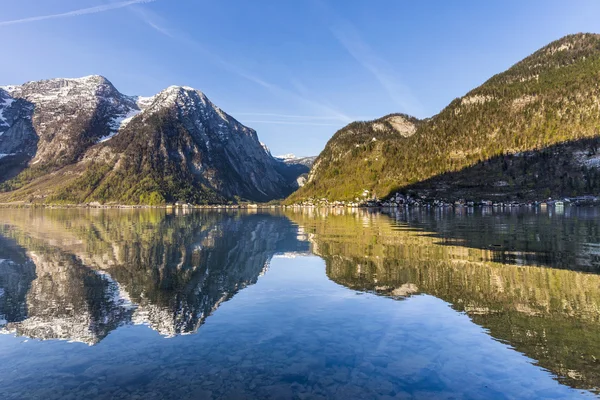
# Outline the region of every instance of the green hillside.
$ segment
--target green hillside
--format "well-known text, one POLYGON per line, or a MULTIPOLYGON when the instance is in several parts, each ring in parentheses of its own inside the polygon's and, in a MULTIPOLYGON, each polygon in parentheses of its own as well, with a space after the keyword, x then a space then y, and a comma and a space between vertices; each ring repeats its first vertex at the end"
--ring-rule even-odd
POLYGON ((600 137, 600 34, 579 34, 567 36, 546 46, 504 72, 493 77, 461 98, 456 99, 437 115, 422 122, 406 116, 405 122, 414 124, 414 132, 395 128, 386 122, 387 117, 377 121, 352 123, 336 133, 316 161, 307 184, 288 199, 293 202, 312 197, 334 200, 349 200, 361 196, 366 189, 381 198, 421 182, 420 189, 438 189, 432 185, 447 186, 446 196, 458 195, 453 189, 455 174, 476 167, 478 176, 491 187, 476 194, 496 195, 495 186, 512 187, 513 191, 504 189, 502 193, 519 193, 524 184, 529 195, 563 195, 597 193, 600 189, 598 150, 598 141, 587 139, 600 137), (527 151, 527 160, 517 163, 521 171, 512 171, 514 177, 510 180, 503 157, 525 157, 527 151), (536 152, 546 152, 546 166, 562 162, 562 168, 540 169, 539 160, 544 159, 536 152), (554 152, 552 146, 569 141, 573 145, 554 152), (568 160, 551 159, 566 150, 570 156, 568 160), (431 185, 421 183, 428 180, 431 185))

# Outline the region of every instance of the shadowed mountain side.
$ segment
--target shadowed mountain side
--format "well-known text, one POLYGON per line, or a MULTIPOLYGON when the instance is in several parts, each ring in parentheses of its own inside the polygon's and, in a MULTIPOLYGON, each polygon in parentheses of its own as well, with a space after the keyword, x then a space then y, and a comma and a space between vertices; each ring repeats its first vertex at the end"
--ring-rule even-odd
POLYGON ((35 314, 30 312, 25 320, 8 328, 26 336, 45 338, 61 338, 97 344, 108 332, 98 331, 99 321, 113 321, 106 327, 112 329, 123 323, 147 324, 163 335, 170 336, 194 332, 216 308, 246 286, 253 284, 266 270, 271 257, 278 252, 306 251, 309 243, 296 240, 297 230, 285 217, 243 214, 195 213, 183 216, 167 215, 163 212, 91 212, 85 209, 72 214, 61 210, 17 210, 1 217, 2 235, 13 239, 19 244, 35 266, 37 277, 31 284, 24 307, 47 311, 35 314), (116 308, 121 314, 113 312, 109 319, 104 311, 116 308), (93 319, 100 309, 102 318, 93 319), (56 281, 48 280, 52 275, 58 277, 56 281), (90 319, 78 318, 90 314, 90 319))
POLYGON ((37 152, 39 137, 35 130, 32 120, 35 107, 34 104, 24 99, 12 99, 8 93, 4 90, 0 88, 0 113, 4 123, 0 125, 0 183, 13 178, 27 168, 28 164, 37 152))
POLYGON ((428 294, 449 302, 455 310, 467 313, 474 322, 487 329, 493 337, 509 344, 558 376, 559 381, 581 388, 596 390, 600 385, 600 367, 596 361, 600 355, 600 347, 595 334, 600 326, 600 276, 559 269, 503 264, 492 261, 494 251, 449 245, 440 245, 438 238, 432 237, 405 224, 394 224, 387 216, 360 212, 316 218, 300 213, 287 213, 292 220, 300 225, 311 241, 312 251, 325 259, 327 276, 334 281, 349 288, 399 299, 418 294, 428 294))
POLYGON ((495 201, 518 200, 538 200, 549 197, 561 198, 572 197, 594 193, 600 193, 600 138, 592 138, 558 144, 543 149, 496 156, 459 171, 445 173, 415 184, 393 190, 392 193, 402 193, 452 201, 463 199, 478 201, 483 199, 495 201))

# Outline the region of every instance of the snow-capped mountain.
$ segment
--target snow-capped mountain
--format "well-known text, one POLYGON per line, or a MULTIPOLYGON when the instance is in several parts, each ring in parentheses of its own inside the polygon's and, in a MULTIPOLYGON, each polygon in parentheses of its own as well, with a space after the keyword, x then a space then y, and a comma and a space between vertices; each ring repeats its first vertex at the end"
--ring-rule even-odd
POLYGON ((203 93, 190 87, 172 86, 151 97, 127 96, 121 93, 103 76, 90 76, 77 79, 53 79, 0 88, 0 182, 9 180, 24 169, 34 170, 5 185, 16 190, 8 196, 12 200, 27 199, 76 203, 95 201, 103 202, 136 203, 182 201, 198 203, 227 201, 237 199, 264 201, 284 197, 296 188, 295 182, 259 141, 255 131, 241 124, 212 103, 203 93), (18 188, 24 184, 29 184, 26 194, 18 188))
POLYGON ((281 155, 275 157, 283 161, 290 160, 298 159, 296 155, 292 153, 288 153, 288 154, 281 155))
POLYGON ((292 153, 283 155, 277 156, 275 158, 287 164, 298 164, 306 166, 310 169, 316 158, 316 156, 303 157, 299 157, 292 153))
POLYGON ((120 94, 107 79, 99 76, 91 76, 77 79, 55 79, 31 82, 18 86, 7 86, 2 88, 8 99, 3 103, 11 105, 13 117, 10 121, 4 121, 7 128, 0 140, 0 152, 7 154, 33 151, 31 144, 26 148, 14 146, 19 143, 16 137, 25 135, 36 139, 34 155, 30 164, 50 164, 61 166, 76 161, 87 148, 100 140, 113 134, 119 129, 119 122, 140 109, 134 98, 120 94), (24 105, 26 110, 17 114, 24 105))
POLYGON ((295 179, 295 187, 303 187, 307 181, 309 173, 316 158, 316 156, 308 157, 298 157, 292 153, 274 157, 284 166, 284 170, 283 174, 289 179, 295 179))

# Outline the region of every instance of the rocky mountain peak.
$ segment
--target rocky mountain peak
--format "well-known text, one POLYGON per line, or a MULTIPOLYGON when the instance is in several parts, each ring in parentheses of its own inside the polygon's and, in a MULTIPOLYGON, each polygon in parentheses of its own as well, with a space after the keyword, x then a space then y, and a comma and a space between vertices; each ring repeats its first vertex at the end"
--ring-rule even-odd
POLYGON ((197 107, 204 107, 209 102, 205 95, 198 90, 185 86, 170 86, 157 94, 147 101, 149 106, 148 109, 155 109, 172 106, 176 106, 183 109, 193 110, 197 107))
POLYGON ((562 51, 572 51, 570 50, 585 51, 590 50, 599 39, 600 41, 600 34, 588 33, 580 33, 576 34, 568 35, 549 44, 538 52, 545 53, 549 55, 553 55, 562 51))
POLYGON ((7 127, 0 141, 0 153, 17 153, 36 154, 29 163, 60 167, 77 160, 89 146, 108 139, 118 132, 140 109, 135 98, 121 94, 107 78, 97 75, 78 78, 59 78, 28 82, 24 84, 4 87, 4 91, 10 95, 11 100, 5 100, 3 104, 20 100, 22 107, 29 106, 30 115, 21 115, 22 119, 27 119, 31 122, 27 124, 14 117, 10 122, 3 120, 7 127), (27 138, 28 147, 18 146, 22 140, 18 138, 27 138))
POLYGON ((26 98, 31 101, 43 102, 48 101, 53 101, 75 95, 84 95, 88 97, 101 96, 114 96, 118 97, 120 95, 111 82, 101 76, 93 75, 88 77, 78 78, 59 78, 28 82, 22 85, 14 85, 3 87, 14 97, 26 98))
MULTIPOLYGON (((44 177, 39 179, 75 179, 70 194, 60 192, 60 201, 112 201, 135 203, 153 201, 219 202, 237 198, 266 201, 289 194, 295 187, 298 174, 276 160, 262 146, 255 131, 243 125, 216 106, 200 91, 187 86, 171 86, 151 97, 127 96, 121 93, 104 77, 95 75, 76 79, 55 79, 33 82, 4 89, 0 95, 1 124, 6 120, 4 132, 0 129, 0 154, 21 154, 18 167, 38 169, 44 177), (24 120, 30 122, 17 129, 13 112, 6 112, 7 104, 20 101, 19 110, 29 110, 24 120), (89 189, 79 197, 73 197, 82 187, 89 189), (104 176, 101 187, 97 187, 97 176, 104 176), (55 175, 43 175, 49 172, 64 171, 55 175), (64 169, 77 169, 76 175, 64 169), (116 192, 111 187, 123 187, 116 192)), ((50 189, 34 195, 42 199, 56 191, 53 184, 43 184, 50 189)), ((12 176, 0 176, 0 182, 12 176)), ((6 165, 6 158, 0 164, 6 165)))

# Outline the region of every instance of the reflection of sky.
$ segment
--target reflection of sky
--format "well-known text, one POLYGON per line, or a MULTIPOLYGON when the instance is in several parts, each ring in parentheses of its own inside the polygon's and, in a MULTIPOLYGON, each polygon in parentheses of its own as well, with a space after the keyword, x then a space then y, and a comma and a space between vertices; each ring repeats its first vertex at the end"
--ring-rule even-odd
POLYGON ((129 387, 132 393, 151 394, 165 398, 184 398, 211 391, 213 396, 232 396, 244 392, 253 397, 263 397, 278 390, 293 395, 301 392, 339 398, 373 398, 385 395, 427 397, 452 395, 461 398, 573 398, 579 393, 560 385, 545 371, 532 364, 532 360, 496 341, 465 315, 452 310, 448 304, 434 297, 423 295, 400 301, 352 291, 329 280, 325 274, 325 262, 316 256, 285 257, 277 256, 272 259, 268 273, 219 307, 197 334, 165 340, 157 333, 139 326, 126 326, 113 331, 105 340, 93 347, 73 343, 28 341, 10 336, 0 336, 0 383, 6 398, 22 398, 45 393, 45 399, 58 398, 63 389, 81 397, 92 394, 109 396, 129 387))

